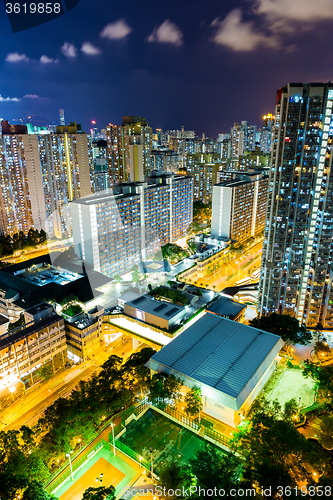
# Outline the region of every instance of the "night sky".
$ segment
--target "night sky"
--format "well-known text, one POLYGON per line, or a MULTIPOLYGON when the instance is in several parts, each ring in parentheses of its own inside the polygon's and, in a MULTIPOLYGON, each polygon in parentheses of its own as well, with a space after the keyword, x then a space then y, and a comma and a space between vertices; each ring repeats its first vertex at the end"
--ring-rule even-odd
POLYGON ((1 77, 0 118, 12 120, 34 114, 44 117, 47 124, 58 123, 58 108, 64 108, 66 122, 77 121, 87 130, 92 120, 96 119, 98 128, 104 128, 108 123, 121 124, 122 115, 142 115, 153 128, 172 129, 182 127, 212 137, 228 132, 234 121, 248 120, 252 124, 262 125, 262 115, 274 111, 276 90, 290 81, 301 82, 333 80, 333 0, 124 0, 116 2, 109 0, 80 0, 77 6, 60 18, 29 30, 13 33, 3 3, 0 3, 0 71, 1 77))

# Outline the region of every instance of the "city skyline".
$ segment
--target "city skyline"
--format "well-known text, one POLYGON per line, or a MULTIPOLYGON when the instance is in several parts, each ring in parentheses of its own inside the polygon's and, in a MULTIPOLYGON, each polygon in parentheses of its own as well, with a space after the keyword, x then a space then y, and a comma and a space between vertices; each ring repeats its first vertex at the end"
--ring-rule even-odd
POLYGON ((92 119, 96 120, 98 128, 104 128, 109 122, 120 125, 122 114, 144 116, 153 128, 172 129, 181 127, 211 136, 228 132, 235 121, 246 120, 261 127, 263 114, 274 111, 274 94, 286 81, 305 82, 331 80, 331 72, 326 62, 333 44, 327 35, 332 24, 332 0, 320 0, 314 5, 308 0, 289 3, 285 0, 273 1, 268 0, 223 2, 209 1, 193 8, 190 2, 160 2, 157 7, 149 0, 139 4, 130 0, 125 6, 113 4, 112 9, 102 0, 91 3, 81 0, 78 5, 65 15, 41 26, 13 34, 7 16, 1 16, 0 29, 7 44, 2 44, 0 56, 3 78, 0 102, 0 117, 11 120, 36 115, 44 117, 47 124, 59 122, 59 108, 64 109, 66 120, 81 122, 87 132, 92 119))

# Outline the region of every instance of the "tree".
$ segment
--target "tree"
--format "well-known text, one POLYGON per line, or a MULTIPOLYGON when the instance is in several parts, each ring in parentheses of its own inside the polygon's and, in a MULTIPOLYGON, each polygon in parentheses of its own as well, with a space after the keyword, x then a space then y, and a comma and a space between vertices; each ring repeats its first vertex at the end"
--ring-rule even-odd
POLYGON ((150 398, 153 400, 159 399, 166 400, 177 400, 181 398, 180 392, 182 385, 182 381, 178 378, 171 374, 170 376, 162 372, 154 374, 150 381, 149 385, 150 393, 150 398))
POLYGON ((248 425, 241 427, 235 437, 235 448, 240 451, 245 460, 242 475, 245 480, 265 488, 272 487, 274 499, 279 485, 294 487, 300 482, 307 482, 311 479, 313 471, 313 464, 316 464, 316 471, 319 476, 328 471, 328 460, 326 455, 317 444, 309 441, 297 430, 290 420, 290 413, 286 416, 277 401, 271 402, 255 400, 248 415, 248 425))
POLYGON ((318 387, 318 394, 320 399, 328 403, 332 403, 333 385, 333 365, 322 366, 318 363, 316 363, 307 359, 304 363, 303 376, 307 378, 310 377, 317 383, 318 387))
POLYGON ((333 416, 331 415, 325 414, 327 415, 322 415, 320 418, 320 434, 319 441, 324 448, 331 450, 333 447, 333 416))
POLYGON ((332 354, 332 350, 326 341, 317 340, 314 347, 315 354, 317 355, 319 359, 324 358, 332 354))
POLYGON ((132 281, 134 282, 138 282, 140 280, 141 274, 138 266, 136 265, 132 267, 131 273, 132 281))
POLYGON ((191 473, 195 478, 196 484, 205 490, 217 488, 217 490, 223 489, 228 492, 238 484, 239 469, 241 462, 233 453, 225 453, 209 444, 206 444, 206 446, 196 451, 194 458, 189 461, 189 469, 191 473))
POLYGON ((38 371, 38 375, 45 381, 46 381, 53 377, 53 371, 52 364, 48 363, 44 363, 38 371))
POLYGON ((51 495, 46 492, 43 487, 40 483, 36 481, 32 481, 28 486, 23 495, 22 500, 59 500, 55 496, 51 494, 51 495))
POLYGON ((83 495, 82 500, 114 500, 116 495, 116 491, 114 487, 115 486, 110 485, 109 487, 102 486, 97 488, 91 487, 86 490, 85 491, 83 495))
POLYGON ((14 329, 24 325, 25 323, 24 313, 20 313, 20 317, 19 318, 16 322, 10 323, 8 325, 7 330, 10 331, 14 329))
POLYGON ((49 474, 40 454, 37 449, 36 437, 31 429, 23 425, 20 430, 12 430, 0 432, 0 498, 11 499, 27 487, 31 481, 45 481, 49 474))
MULTIPOLYGON (((163 467, 159 472, 159 479, 158 484, 161 488, 165 488, 166 491, 171 490, 175 491, 175 490, 183 487, 188 482, 189 478, 189 473, 187 468, 186 468, 176 460, 174 460, 168 465, 163 467)), ((167 497, 172 499, 175 498, 175 495, 169 495, 168 493, 167 497)))
POLYGON ((39 235, 40 233, 40 237, 39 239, 40 243, 45 243, 47 240, 47 235, 45 231, 43 230, 45 229, 41 229, 39 235))
POLYGON ((257 317, 249 321, 250 326, 275 334, 280 336, 285 343, 289 346, 291 344, 296 344, 307 345, 312 340, 312 336, 311 332, 307 330, 305 326, 300 324, 297 318, 284 314, 273 313, 268 316, 257 317))
POLYGON ((190 415, 194 417, 199 417, 199 422, 200 420, 200 411, 203 409, 202 398, 201 388, 195 386, 191 389, 189 390, 185 396, 184 400, 185 406, 185 412, 190 415))

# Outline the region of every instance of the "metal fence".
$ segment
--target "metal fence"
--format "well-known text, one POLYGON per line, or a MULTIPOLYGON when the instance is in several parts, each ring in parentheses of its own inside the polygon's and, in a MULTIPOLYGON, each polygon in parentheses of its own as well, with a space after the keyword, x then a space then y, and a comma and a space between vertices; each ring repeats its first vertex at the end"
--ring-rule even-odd
MULTIPOLYGON (((204 419, 200 422, 190 417, 186 414, 172 407, 166 405, 161 402, 157 402, 153 405, 146 402, 137 406, 133 406, 109 419, 97 435, 101 434, 114 420, 121 417, 121 422, 115 427, 113 431, 115 438, 115 447, 139 463, 148 470, 150 469, 150 462, 146 460, 133 450, 123 443, 116 439, 122 430, 126 429, 125 422, 131 415, 139 416, 146 408, 155 408, 178 421, 180 424, 184 424, 198 432, 202 427, 204 431, 203 437, 208 437, 221 444, 230 447, 231 439, 216 431, 212 427, 212 423, 204 419)), ((113 439, 112 432, 109 433, 109 443, 102 438, 92 447, 86 450, 79 451, 72 459, 72 467, 73 473, 96 452, 103 448, 110 451, 113 446, 113 439)), ((44 489, 49 493, 53 491, 64 481, 71 475, 70 470, 69 463, 66 463, 61 470, 57 471, 49 477, 47 481, 44 485, 44 489)), ((96 439, 95 435, 91 442, 96 439)), ((88 448, 90 443, 85 447, 88 448)))
POLYGON ((150 469, 150 463, 149 461, 145 459, 136 452, 120 441, 116 441, 116 448, 128 456, 133 459, 138 463, 139 463, 145 468, 148 470, 150 469))
MULTIPOLYGON (((110 451, 110 444, 103 439, 100 439, 93 448, 91 448, 81 455, 73 461, 72 459, 72 467, 73 473, 86 461, 96 452, 103 448, 104 448, 110 451)), ((70 468, 67 463, 66 469, 59 473, 53 479, 49 479, 47 485, 44 485, 44 489, 50 494, 64 481, 71 475, 70 468)))

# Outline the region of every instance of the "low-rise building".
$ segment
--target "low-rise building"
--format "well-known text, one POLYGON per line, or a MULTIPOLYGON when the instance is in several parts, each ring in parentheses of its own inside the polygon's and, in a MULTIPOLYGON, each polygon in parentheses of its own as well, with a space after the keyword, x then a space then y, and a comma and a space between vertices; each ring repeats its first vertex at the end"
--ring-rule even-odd
POLYGON ((227 297, 221 296, 211 304, 207 309, 208 312, 212 313, 225 318, 242 323, 245 321, 245 317, 246 305, 240 303, 235 301, 227 297))
POLYGON ((65 329, 65 323, 62 317, 54 314, 50 317, 41 319, 35 324, 25 325, 10 331, 0 336, 0 389, 4 386, 15 386, 16 382, 22 381, 27 385, 33 385, 37 375, 37 370, 43 363, 50 363, 54 372, 60 368, 64 368, 67 360, 67 351, 65 329))
POLYGON ((182 380, 184 386, 188 389, 199 387, 202 393, 203 412, 234 427, 240 422, 242 414, 247 411, 269 378, 275 368, 277 357, 284 343, 279 336, 256 329, 207 312, 201 318, 175 338, 152 357, 146 365, 152 373, 161 372, 174 375, 182 380))
POLYGON ((163 329, 171 330, 177 327, 185 317, 186 313, 186 309, 185 308, 175 304, 157 300, 149 296, 142 296, 124 304, 124 313, 128 316, 142 321, 148 324, 156 326, 163 329))

